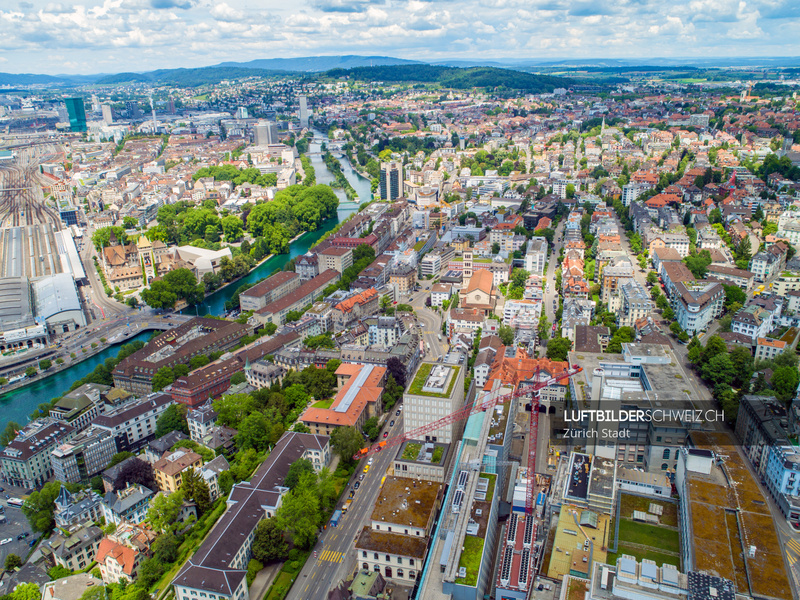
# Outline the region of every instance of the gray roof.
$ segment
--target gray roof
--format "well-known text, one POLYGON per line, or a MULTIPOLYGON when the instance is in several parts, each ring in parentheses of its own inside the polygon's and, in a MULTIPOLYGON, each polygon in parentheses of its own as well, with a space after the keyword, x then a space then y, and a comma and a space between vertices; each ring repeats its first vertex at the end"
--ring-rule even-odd
POLYGON ((30 296, 30 287, 28 279, 23 277, 14 278, 0 278, 0 329, 10 330, 34 325, 30 296))
POLYGON ((154 492, 145 486, 137 485, 135 490, 120 498, 119 493, 113 492, 107 493, 104 498, 104 503, 115 513, 119 515, 124 515, 128 510, 139 502, 153 496, 154 492))
POLYGON ((35 300, 37 320, 46 320, 60 313, 70 311, 81 311, 80 301, 74 281, 68 273, 61 273, 37 281, 32 284, 32 289, 35 300))

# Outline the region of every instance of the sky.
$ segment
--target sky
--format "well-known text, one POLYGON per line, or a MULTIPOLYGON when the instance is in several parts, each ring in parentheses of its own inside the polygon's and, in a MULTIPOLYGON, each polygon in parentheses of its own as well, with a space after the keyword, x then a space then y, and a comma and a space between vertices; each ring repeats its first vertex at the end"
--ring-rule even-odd
POLYGON ((297 0, 291 2, 268 0, 74 0, 62 3, 37 0, 4 0, 0 5, 0 71, 13 73, 88 74, 213 65, 223 61, 342 54, 381 55, 418 60, 515 58, 524 59, 800 56, 800 2, 793 0, 297 0))

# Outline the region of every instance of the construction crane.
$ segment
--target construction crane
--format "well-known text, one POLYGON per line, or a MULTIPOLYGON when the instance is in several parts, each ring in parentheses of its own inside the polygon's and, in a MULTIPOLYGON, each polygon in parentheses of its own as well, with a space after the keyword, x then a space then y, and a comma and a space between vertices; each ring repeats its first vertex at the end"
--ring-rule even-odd
POLYGON ((363 448, 352 457, 355 461, 369 456, 386 448, 397 446, 408 440, 420 440, 427 433, 447 425, 463 420, 476 413, 490 411, 498 404, 521 397, 531 397, 531 407, 529 429, 529 437, 528 472, 529 483, 526 490, 526 514, 531 514, 533 509, 533 486, 532 481, 535 470, 536 450, 536 441, 538 433, 538 420, 539 406, 538 395, 541 390, 562 380, 567 379, 582 371, 578 365, 572 365, 572 367, 554 375, 550 375, 538 367, 531 379, 518 387, 514 392, 497 396, 493 394, 478 404, 468 405, 446 416, 401 435, 389 438, 371 446, 363 448))

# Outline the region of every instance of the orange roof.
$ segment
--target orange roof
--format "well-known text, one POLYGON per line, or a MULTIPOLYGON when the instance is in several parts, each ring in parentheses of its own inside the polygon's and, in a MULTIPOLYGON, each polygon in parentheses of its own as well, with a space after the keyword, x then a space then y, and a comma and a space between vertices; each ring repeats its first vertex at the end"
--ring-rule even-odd
POLYGON ((785 341, 769 339, 767 338, 757 338, 757 345, 760 346, 778 348, 783 348, 787 345, 785 341))
POLYGON ((490 295, 493 288, 493 276, 491 272, 485 269, 478 269, 472 272, 474 273, 470 279, 466 292, 467 293, 477 290, 482 291, 490 295))
POLYGON ((335 309, 345 313, 350 312, 356 304, 365 304, 370 301, 373 297, 377 296, 377 291, 373 288, 369 288, 350 297, 336 305, 335 309))
MULTIPOLYGON (((496 354, 495 359, 491 367, 489 376, 484 389, 490 390, 492 386, 492 381, 498 379, 505 384, 519 385, 522 381, 531 380, 539 369, 540 374, 553 375, 565 371, 568 367, 568 362, 554 361, 547 358, 531 358, 523 348, 517 348, 516 354, 512 357, 506 357, 505 352, 505 347, 501 347, 496 354)), ((562 385, 566 385, 567 379, 558 382, 562 385)))
POLYGON ((132 576, 136 563, 136 551, 105 536, 100 542, 95 557, 95 561, 99 563, 105 563, 108 557, 112 558, 118 563, 125 574, 132 576))
POLYGON ((304 411, 299 420, 307 424, 315 423, 326 424, 332 426, 354 426, 370 402, 379 402, 384 389, 382 383, 387 368, 377 366, 373 366, 371 371, 357 392, 355 397, 345 412, 339 412, 335 410, 344 399, 347 393, 357 380, 356 375, 365 367, 360 365, 351 365, 342 370, 343 364, 337 369, 336 374, 351 374, 349 378, 338 392, 330 408, 317 408, 312 405, 304 411))

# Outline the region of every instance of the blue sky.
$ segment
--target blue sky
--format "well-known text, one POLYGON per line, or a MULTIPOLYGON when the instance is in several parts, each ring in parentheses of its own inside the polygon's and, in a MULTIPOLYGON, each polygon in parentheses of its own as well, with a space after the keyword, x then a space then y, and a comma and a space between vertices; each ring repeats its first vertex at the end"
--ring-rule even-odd
POLYGON ((205 66, 229 60, 340 54, 386 55, 421 60, 464 58, 607 58, 800 56, 800 3, 796 0, 458 0, 296 0, 292 2, 233 0, 77 0, 67 3, 6 0, 0 7, 0 71, 19 73, 90 73, 205 66))

